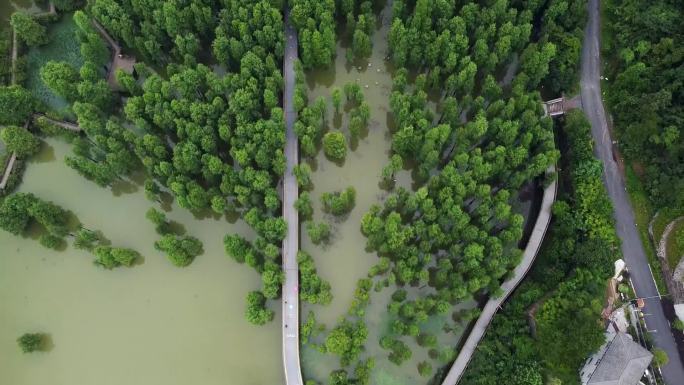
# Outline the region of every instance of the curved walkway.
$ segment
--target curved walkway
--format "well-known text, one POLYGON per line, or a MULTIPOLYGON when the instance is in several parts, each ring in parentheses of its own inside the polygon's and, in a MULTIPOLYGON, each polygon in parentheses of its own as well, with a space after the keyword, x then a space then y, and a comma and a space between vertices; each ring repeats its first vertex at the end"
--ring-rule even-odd
POLYGON ((36 118, 43 119, 48 122, 52 124, 73 132, 80 132, 83 130, 77 124, 71 123, 64 121, 55 120, 44 115, 44 114, 37 113, 33 115, 36 118))
POLYGON ((603 164, 605 185, 613 206, 617 234, 621 241, 621 249, 637 296, 644 298, 645 306, 644 311, 647 328, 655 346, 665 351, 669 357, 669 363, 661 368, 664 381, 669 384, 682 384, 684 377, 684 367, 668 320, 665 315, 658 291, 651 272, 641 239, 636 227, 634 214, 629 197, 625 189, 624 177, 613 156, 613 147, 602 99, 600 79, 601 71, 600 48, 600 12, 598 0, 589 0, 588 7, 589 18, 585 31, 585 36, 582 49, 580 90, 583 108, 592 127, 592 135, 595 143, 594 151, 603 164))
MULTIPOLYGON (((514 270, 513 277, 502 284, 503 294, 496 298, 491 298, 486 304, 480 316, 476 322, 463 346, 441 385, 453 385, 457 384, 466 368, 477 346, 494 316, 501 305, 514 290, 528 272, 534 261, 542 243, 551 218, 551 207, 555 200, 557 191, 557 181, 555 180, 545 189, 540 211, 528 243, 523 253, 522 261, 514 270)), ((552 166, 547 172, 552 172, 556 169, 552 166)))
POLYGON ((283 215, 288 225, 287 237, 283 240, 282 257, 282 264, 285 275, 285 281, 282 287, 282 325, 283 361, 286 385, 303 385, 300 363, 299 348, 299 325, 298 268, 297 255, 299 248, 299 222, 298 213, 294 207, 294 203, 298 196, 298 184, 293 172, 294 167, 299 163, 298 142, 294 130, 294 123, 296 119, 296 113, 293 103, 295 80, 294 62, 297 57, 297 33, 289 21, 289 10, 285 16, 286 25, 285 30, 286 42, 284 56, 283 72, 284 80, 283 104, 286 123, 286 145, 285 149, 286 167, 283 184, 283 215))

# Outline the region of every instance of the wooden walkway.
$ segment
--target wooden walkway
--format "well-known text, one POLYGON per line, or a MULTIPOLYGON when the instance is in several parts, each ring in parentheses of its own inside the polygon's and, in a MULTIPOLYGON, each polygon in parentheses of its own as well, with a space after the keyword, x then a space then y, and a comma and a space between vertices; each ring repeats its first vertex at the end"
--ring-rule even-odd
MULTIPOLYGON (((551 219, 551 209, 557 195, 557 183, 555 179, 544 191, 540 212, 538 216, 532 233, 523 254, 522 262, 514 269, 513 277, 502 284, 503 295, 495 298, 490 298, 467 338, 465 343, 441 385, 456 385, 459 381, 479 343, 496 313, 502 304, 515 289, 525 276, 531 267, 540 249, 551 219)), ((553 165, 546 173, 556 172, 553 165)))

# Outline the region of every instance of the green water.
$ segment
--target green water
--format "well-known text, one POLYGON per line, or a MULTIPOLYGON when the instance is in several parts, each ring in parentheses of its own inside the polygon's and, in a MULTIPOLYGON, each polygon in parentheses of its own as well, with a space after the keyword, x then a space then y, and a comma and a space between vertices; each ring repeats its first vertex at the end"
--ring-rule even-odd
POLYGON ((0 24, 5 25, 10 18, 12 13, 19 10, 24 10, 28 12, 34 13, 43 11, 45 8, 38 6, 34 0, 0 0, 0 24))
POLYGON ((45 85, 40 77, 40 69, 49 61, 62 61, 66 62, 76 69, 80 69, 84 61, 80 53, 80 45, 76 35, 77 27, 73 21, 72 13, 62 15, 59 21, 53 24, 49 25, 48 30, 50 41, 47 45, 31 48, 26 55, 27 59, 27 78, 25 86, 40 100, 53 110, 65 112, 67 116, 71 117, 71 113, 65 111, 69 105, 65 99, 55 94, 45 85))
POLYGON ((143 263, 134 267, 105 270, 92 264, 92 255, 70 247, 63 253, 45 249, 35 239, 15 237, 0 231, 0 384, 25 385, 47 384, 54 385, 201 385, 258 385, 283 383, 281 354, 280 315, 270 324, 259 327, 248 324, 244 317, 245 293, 260 286, 260 279, 249 267, 235 264, 223 253, 222 238, 226 233, 239 233, 252 238, 252 231, 241 220, 231 224, 224 218, 195 219, 188 211, 174 207, 168 218, 183 224, 189 233, 203 240, 205 252, 186 268, 176 268, 152 247, 157 237, 144 212, 153 205, 146 200, 141 187, 134 183, 119 185, 114 191, 97 187, 64 165, 62 160, 70 146, 60 140, 49 139, 41 152, 29 163, 20 191, 33 193, 71 210, 85 226, 102 230, 115 246, 134 248, 144 256, 143 263), (23 332, 48 332, 52 343, 50 352, 22 354, 15 341, 23 332))
MULTIPOLYGON (((328 246, 318 246, 311 243, 303 225, 301 247, 314 257, 319 274, 331 283, 334 299, 329 306, 317 306, 305 305, 301 311, 304 320, 309 310, 314 310, 317 320, 330 328, 345 314, 351 302, 357 280, 365 277, 370 267, 379 261, 376 254, 365 251, 366 239, 360 231, 360 220, 373 204, 380 204, 389 193, 380 187, 381 169, 388 163, 391 152, 391 133, 393 122, 390 116, 389 101, 392 83, 392 66, 384 59, 388 56, 387 47, 387 36, 391 13, 391 8, 386 6, 379 17, 383 21, 373 36, 373 54, 368 60, 350 65, 346 62, 344 42, 339 43, 334 67, 321 71, 310 71, 307 75, 310 101, 319 96, 325 96, 329 103, 328 128, 341 129, 349 139, 347 114, 335 115, 330 95, 334 87, 342 88, 346 83, 355 82, 360 84, 366 100, 371 108, 371 121, 367 136, 352 145, 342 166, 328 160, 322 152, 311 163, 315 171, 312 176, 314 188, 311 194, 315 209, 314 220, 318 222, 325 220, 332 224, 332 240, 328 246), (322 212, 319 198, 323 192, 338 191, 352 185, 356 190, 356 206, 348 216, 338 219, 322 212)), ((366 350, 361 358, 374 357, 377 362, 370 383, 381 385, 409 385, 425 383, 429 380, 419 377, 416 364, 424 360, 430 361, 435 370, 442 365, 428 357, 428 350, 417 345, 414 338, 401 338, 413 351, 412 358, 399 367, 387 360, 389 352, 381 349, 378 342, 381 336, 387 333, 392 319, 386 309, 394 288, 390 287, 379 293, 373 292, 365 319, 369 332, 366 350)), ((330 371, 339 368, 338 358, 330 355, 323 355, 311 348, 305 347, 301 350, 304 377, 326 383, 330 371)), ((447 318, 435 318, 420 326, 438 337, 439 347, 455 347, 463 330, 463 324, 456 333, 445 333, 441 329, 447 318)), ((411 188, 412 182, 409 171, 397 173, 397 186, 411 188)), ((471 308, 475 304, 468 300, 458 308, 471 308)))

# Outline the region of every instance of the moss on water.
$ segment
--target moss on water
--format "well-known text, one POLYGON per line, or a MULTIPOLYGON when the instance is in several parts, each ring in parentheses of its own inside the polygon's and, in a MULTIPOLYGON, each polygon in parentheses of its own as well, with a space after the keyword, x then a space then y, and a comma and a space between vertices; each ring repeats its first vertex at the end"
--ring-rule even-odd
POLYGON ((68 109, 69 105, 65 99, 53 93, 43 82, 40 77, 40 70, 44 64, 51 60, 60 61, 64 61, 79 70, 84 61, 80 53, 80 45, 76 36, 77 27, 73 20, 73 14, 64 14, 58 22, 49 26, 48 33, 50 37, 50 41, 47 45, 30 49, 27 55, 27 73, 26 88, 30 90, 36 97, 47 105, 50 109, 63 112, 68 109))

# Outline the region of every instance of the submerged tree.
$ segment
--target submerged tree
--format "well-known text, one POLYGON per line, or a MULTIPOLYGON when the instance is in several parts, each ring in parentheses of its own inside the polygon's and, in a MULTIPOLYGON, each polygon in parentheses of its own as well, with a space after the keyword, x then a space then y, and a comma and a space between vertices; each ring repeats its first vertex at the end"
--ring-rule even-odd
POLYGON ((40 140, 36 137, 24 127, 8 126, 0 131, 0 139, 6 144, 7 148, 10 152, 15 152, 19 158, 26 158, 31 156, 38 152, 41 144, 40 140))
POLYGON ((195 257, 203 253, 203 247, 201 242, 197 238, 189 236, 178 237, 172 234, 164 234, 160 240, 155 242, 155 248, 159 251, 164 252, 169 260, 177 267, 184 267, 189 265, 193 261, 195 257))
POLYGON ((48 42, 47 31, 45 27, 39 23, 30 15, 24 12, 16 12, 12 14, 10 22, 16 33, 18 38, 29 46, 37 46, 45 44, 48 42))
POLYGON ((25 333, 16 340, 23 353, 29 353, 42 350, 44 349, 44 347, 46 336, 44 333, 25 333))

